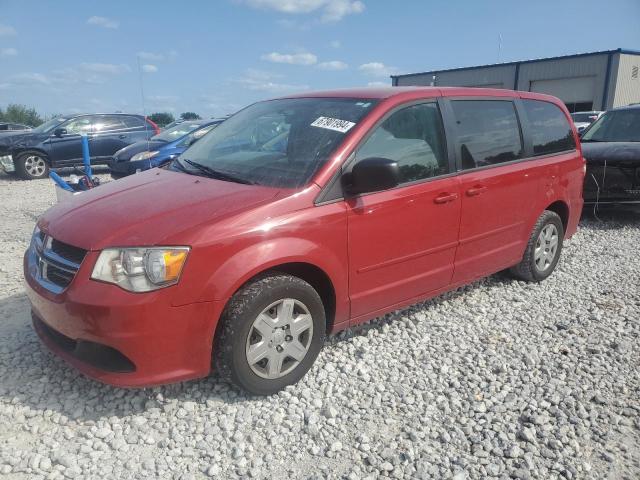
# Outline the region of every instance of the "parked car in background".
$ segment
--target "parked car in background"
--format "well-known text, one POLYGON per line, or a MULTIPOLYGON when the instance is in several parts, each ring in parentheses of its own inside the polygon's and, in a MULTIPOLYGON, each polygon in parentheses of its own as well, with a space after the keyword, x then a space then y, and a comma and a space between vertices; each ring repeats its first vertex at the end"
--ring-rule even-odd
POLYGON ((602 111, 588 111, 584 112, 578 112, 570 113, 578 133, 580 133, 585 130, 588 126, 600 117, 604 112, 602 111))
POLYGON ((119 386, 148 386, 206 376, 214 364, 220 375, 253 394, 271 394, 297 381, 310 369, 327 335, 508 268, 521 280, 539 282, 550 276, 559 260, 564 239, 575 234, 583 205, 584 164, 577 135, 564 104, 555 97, 528 92, 471 88, 392 87, 309 93, 254 104, 233 115, 164 168, 140 173, 80 194, 70 202, 56 205, 39 218, 23 263, 35 330, 48 347, 91 377, 119 386))
POLYGON ((33 129, 31 128, 33 127, 22 124, 14 123, 6 123, 0 122, 0 133, 10 131, 17 131, 28 130, 33 129))
POLYGON ((136 142, 116 152, 110 160, 109 165, 113 178, 120 178, 137 172, 164 165, 178 156, 199 139, 222 122, 222 118, 212 120, 202 120, 184 121, 169 129, 163 130, 158 134, 145 141, 136 142))
POLYGON ((118 114, 85 114, 58 117, 30 130, 0 137, 0 166, 8 173, 16 172, 21 177, 27 179, 43 178, 47 176, 50 168, 73 166, 82 162, 82 152, 81 133, 88 136, 92 164, 107 164, 114 153, 129 144, 149 138, 159 132, 158 126, 142 115, 118 114))
POLYGON ((587 165, 584 192, 585 203, 592 204, 596 203, 607 204, 635 203, 640 205, 640 104, 609 110, 583 132, 581 140, 583 152, 587 165))

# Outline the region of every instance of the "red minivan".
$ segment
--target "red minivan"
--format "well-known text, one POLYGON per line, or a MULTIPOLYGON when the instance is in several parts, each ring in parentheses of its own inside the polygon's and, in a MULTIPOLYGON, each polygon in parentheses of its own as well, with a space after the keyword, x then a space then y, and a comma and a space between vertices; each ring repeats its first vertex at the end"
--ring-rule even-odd
POLYGON ((508 268, 519 279, 538 282, 550 275, 558 262, 564 239, 575 233, 583 203, 584 161, 570 115, 558 98, 533 93, 473 88, 393 88, 310 93, 256 103, 233 115, 165 168, 151 170, 90 190, 48 210, 38 222, 23 264, 35 330, 48 347, 92 378, 117 386, 148 386, 207 376, 212 369, 250 393, 271 394, 299 380, 314 362, 326 335, 508 268))

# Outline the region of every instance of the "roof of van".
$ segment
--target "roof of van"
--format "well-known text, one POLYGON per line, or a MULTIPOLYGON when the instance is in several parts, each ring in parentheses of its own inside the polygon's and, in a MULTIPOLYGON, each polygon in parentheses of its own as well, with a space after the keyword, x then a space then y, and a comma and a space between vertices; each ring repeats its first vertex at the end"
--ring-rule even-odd
POLYGON ((561 103, 556 98, 545 94, 521 91, 516 91, 505 89, 499 89, 468 87, 438 87, 410 86, 390 86, 388 87, 368 87, 319 91, 305 92, 284 96, 279 98, 346 98, 369 99, 385 99, 398 96, 415 97, 420 97, 422 93, 425 97, 448 96, 480 96, 537 98, 550 100, 556 103, 561 103))

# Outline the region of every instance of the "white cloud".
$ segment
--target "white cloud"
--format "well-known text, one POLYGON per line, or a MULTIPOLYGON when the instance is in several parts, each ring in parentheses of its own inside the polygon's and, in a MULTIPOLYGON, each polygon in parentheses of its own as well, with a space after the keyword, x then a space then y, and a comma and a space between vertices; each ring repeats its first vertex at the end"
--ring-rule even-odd
POLYGON ((128 65, 124 64, 93 63, 82 63, 80 66, 82 69, 88 72, 99 74, 117 75, 131 71, 131 69, 128 65))
POLYGON ((106 17, 98 16, 92 16, 87 20, 87 24, 99 26, 104 28, 113 29, 117 29, 119 26, 119 22, 115 20, 106 17))
POLYGON ((0 51, 0 57, 16 56, 18 52, 15 48, 14 48, 8 47, 10 48, 1 48, 0 51))
POLYGON ((26 84, 33 85, 37 84, 42 85, 46 85, 50 84, 50 79, 43 74, 39 73, 19 73, 21 74, 16 74, 10 77, 10 81, 14 84, 20 84, 24 85, 26 84))
POLYGON ((391 86, 391 84, 386 82, 378 81, 371 81, 373 82, 368 82, 367 86, 372 87, 387 87, 391 86))
POLYGON ((253 69, 248 69, 243 77, 239 79, 239 83, 240 83, 250 90, 274 93, 290 93, 298 91, 306 90, 310 87, 307 85, 298 85, 282 83, 273 80, 283 77, 280 75, 253 69))
POLYGON ((387 77, 391 75, 397 71, 396 67, 387 66, 383 63, 379 62, 371 62, 364 64, 360 65, 358 69, 364 73, 371 76, 382 77, 387 77))
POLYGON ((144 51, 141 51, 137 54, 140 59, 147 61, 161 61, 165 59, 165 58, 164 54, 160 53, 156 53, 144 51))
POLYGON ((145 64, 143 65, 142 66, 142 71, 146 73, 155 73, 158 71, 158 67, 156 65, 150 64, 145 64))
POLYGON ((0 24, 0 36, 11 36, 16 35, 16 31, 14 27, 8 25, 0 24))
POLYGON ((339 70, 344 70, 348 68, 348 64, 344 62, 336 60, 332 61, 330 61, 322 62, 317 65, 318 68, 324 70, 336 71, 339 70))
POLYGON ((334 40, 329 43, 329 45, 333 48, 337 48, 335 49, 341 48, 341 42, 338 40, 334 40))
POLYGON ((276 11, 288 14, 307 14, 318 11, 321 11, 321 20, 324 22, 333 22, 338 21, 347 15, 360 13, 364 11, 365 7, 364 3, 359 0, 240 0, 252 7, 276 11))
POLYGON ((300 65, 313 65, 317 63, 317 56, 311 53, 283 54, 276 52, 271 52, 271 53, 262 55, 261 58, 262 60, 271 62, 276 63, 280 63, 300 65))

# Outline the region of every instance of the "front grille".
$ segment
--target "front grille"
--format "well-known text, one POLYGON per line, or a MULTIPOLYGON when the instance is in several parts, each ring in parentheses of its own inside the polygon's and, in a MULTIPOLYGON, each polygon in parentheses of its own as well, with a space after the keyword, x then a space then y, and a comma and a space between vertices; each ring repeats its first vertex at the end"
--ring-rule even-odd
POLYGON ((60 293, 70 284, 78 270, 87 252, 86 250, 59 241, 39 230, 34 236, 28 253, 29 257, 29 273, 45 288, 55 293, 60 293))
POLYGON ((62 257, 79 265, 81 264, 86 254, 86 250, 66 244, 55 239, 52 239, 51 246, 51 250, 55 253, 62 257))

